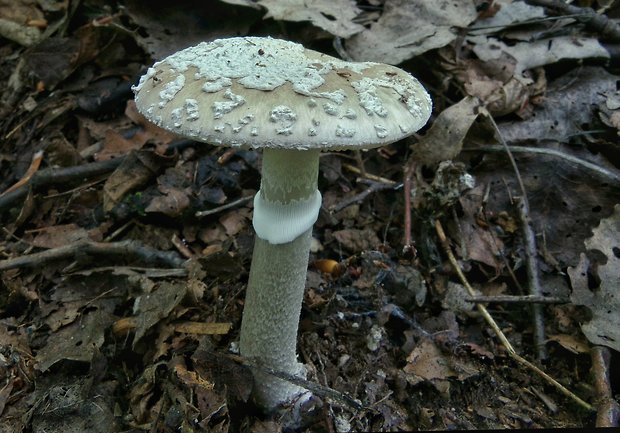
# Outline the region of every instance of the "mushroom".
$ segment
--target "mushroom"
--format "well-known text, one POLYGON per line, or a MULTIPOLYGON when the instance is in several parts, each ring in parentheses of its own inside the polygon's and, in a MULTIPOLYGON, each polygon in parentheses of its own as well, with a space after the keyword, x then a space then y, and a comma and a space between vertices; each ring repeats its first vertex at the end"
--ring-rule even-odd
MULTIPOLYGON (((263 149, 261 187, 254 199, 253 224, 256 236, 240 333, 240 354, 264 366, 299 377, 305 377, 305 367, 297 360, 296 341, 308 263, 312 228, 321 207, 321 196, 317 188, 320 151, 373 148, 391 143, 414 133, 428 121, 432 106, 429 95, 415 78, 398 68, 385 64, 348 62, 305 48, 297 43, 265 37, 233 37, 200 44, 175 53, 151 67, 134 88, 137 109, 149 120, 161 127, 198 141, 224 146, 263 149)), ((271 410, 301 395, 304 390, 299 386, 256 370, 254 398, 265 410, 271 410)))

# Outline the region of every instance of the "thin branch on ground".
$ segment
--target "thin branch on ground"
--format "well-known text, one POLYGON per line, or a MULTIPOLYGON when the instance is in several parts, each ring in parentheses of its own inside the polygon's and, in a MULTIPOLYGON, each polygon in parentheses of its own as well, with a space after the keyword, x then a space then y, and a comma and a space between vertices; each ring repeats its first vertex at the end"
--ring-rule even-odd
POLYGON ((96 162, 65 168, 48 168, 37 172, 24 184, 15 189, 0 196, 0 213, 11 206, 15 202, 26 196, 29 190, 56 184, 64 184, 86 179, 106 174, 116 169, 124 160, 123 156, 118 158, 96 162))
POLYGON ((476 296, 466 299, 466 301, 476 303, 529 303, 552 304, 563 304, 570 303, 570 299, 566 298, 545 296, 527 295, 522 296, 504 295, 497 295, 495 296, 476 296))
POLYGON ((132 276, 139 275, 154 279, 160 278, 185 277, 189 274, 187 268, 168 268, 164 269, 157 267, 156 268, 132 266, 101 266, 103 267, 98 267, 75 271, 68 273, 71 275, 81 275, 88 276, 97 273, 103 273, 115 275, 121 275, 132 276))
POLYGON ((368 173, 363 174, 360 168, 354 166, 350 164, 344 163, 343 162, 342 167, 363 177, 370 180, 386 184, 396 185, 397 182, 383 177, 368 173))
POLYGON ((78 257, 83 257, 84 255, 107 256, 116 257, 120 259, 132 258, 142 260, 145 264, 164 265, 174 268, 178 268, 183 267, 185 260, 179 257, 176 252, 170 252, 160 251, 144 245, 134 240, 106 243, 95 242, 86 240, 73 243, 68 245, 10 259, 0 261, 0 271, 11 269, 22 268, 43 267, 53 261, 78 257))
MULTIPOLYGON (((599 166, 595 164, 577 157, 570 155, 554 149, 511 145, 507 148, 513 153, 525 153, 542 154, 557 157, 587 169, 595 173, 600 176, 620 184, 620 174, 608 169, 599 166)), ((470 147, 462 149, 466 151, 501 152, 505 152, 505 147, 502 145, 486 145, 488 146, 476 147, 470 147)))
POLYGON ((186 259, 190 259, 194 257, 194 253, 192 251, 186 244, 184 240, 179 237, 178 234, 174 233, 171 239, 172 244, 174 245, 178 252, 182 254, 186 259))
POLYGON ((310 391, 314 394, 325 398, 326 397, 331 399, 356 410, 360 410, 365 407, 359 401, 348 395, 321 384, 298 377, 282 371, 271 368, 249 358, 231 354, 227 354, 226 357, 240 364, 255 370, 265 373, 294 384, 310 391))
MULTIPOLYGON (((511 358, 535 372, 566 396, 570 398, 575 402, 588 411, 594 411, 593 407, 554 379, 534 364, 519 355, 499 327, 486 308, 481 304, 475 304, 478 310, 485 320, 493 330, 511 358)), ((464 286, 471 297, 476 297, 475 291, 469 283, 458 263, 456 258, 453 254, 442 226, 439 220, 435 220, 435 228, 441 244, 453 268, 464 286)))
POLYGON ((591 348, 592 372, 597 398, 597 408, 596 427, 617 427, 620 420, 620 405, 613 398, 610 380, 610 362, 611 354, 608 348, 603 346, 595 346, 591 348))
POLYGON ((525 2, 531 5, 544 7, 548 9, 564 15, 578 15, 584 17, 577 20, 584 22, 590 29, 611 40, 616 41, 620 41, 620 27, 613 21, 609 19, 606 15, 598 14, 594 9, 587 7, 578 7, 559 0, 525 0, 525 2))
MULTIPOLYGON (((523 195, 519 198, 517 206, 524 234, 524 250, 526 258, 525 262, 527 271, 528 287, 530 295, 539 296, 543 296, 540 280, 538 258, 538 250, 535 235, 530 216, 529 202, 523 190, 523 195)), ((544 314, 543 306, 540 303, 532 304, 532 309, 534 333, 534 342, 538 359, 543 360, 547 358, 544 314)))
MULTIPOLYGON (((520 189, 521 195, 518 201, 517 206, 523 230, 525 259, 528 283, 528 290, 530 295, 541 296, 542 292, 539 273, 537 244, 530 214, 529 202, 524 184, 517 165, 508 145, 504 139, 493 117, 487 111, 487 117, 495 130, 503 147, 506 152, 512 166, 520 189)), ((533 304, 532 309, 534 333, 534 343, 537 355, 537 359, 542 360, 547 359, 545 340, 546 342, 543 310, 541 304, 533 304)))
POLYGON ((255 195, 249 195, 251 196, 246 196, 220 206, 212 209, 201 211, 196 211, 195 216, 199 218, 215 214, 234 207, 243 205, 252 200, 255 195))
POLYGON ((362 177, 366 177, 367 173, 365 167, 363 158, 361 150, 355 150, 354 153, 356 161, 357 161, 359 170, 362 177))
POLYGON ((411 230, 412 225, 411 212, 411 187, 412 177, 415 170, 413 161, 405 167, 404 174, 403 188, 404 198, 404 219, 403 228, 404 232, 403 237, 403 252, 411 251, 415 251, 415 248, 412 243, 411 230))
POLYGON ((364 183, 370 185, 365 190, 334 205, 329 208, 329 211, 333 213, 338 212, 343 209, 353 204, 362 202, 366 197, 375 192, 387 189, 393 189, 399 185, 392 183, 388 184, 365 179, 358 179, 357 181, 360 183, 364 183))

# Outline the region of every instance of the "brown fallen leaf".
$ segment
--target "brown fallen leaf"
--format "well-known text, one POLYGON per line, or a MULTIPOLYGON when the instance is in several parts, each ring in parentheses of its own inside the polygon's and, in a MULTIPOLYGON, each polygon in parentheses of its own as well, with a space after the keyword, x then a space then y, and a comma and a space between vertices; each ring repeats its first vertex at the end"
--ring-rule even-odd
POLYGON ((171 158, 164 157, 154 152, 145 150, 139 150, 130 153, 123 161, 121 165, 112 173, 104 184, 103 205, 104 210, 107 212, 114 208, 131 191, 139 188, 147 183, 152 178, 157 175, 161 168, 173 162, 171 158))
POLYGON ((159 190, 165 194, 163 195, 154 197, 145 209, 146 212, 153 213, 160 213, 174 218, 182 215, 185 210, 189 207, 190 203, 188 192, 182 189, 171 187, 164 187, 160 185, 159 190))
POLYGON ((590 347, 588 343, 584 339, 574 335, 564 334, 558 334, 554 335, 548 335, 548 340, 557 342, 563 347, 571 352, 575 354, 581 354, 590 352, 590 347))
POLYGON ((250 214, 250 210, 247 208, 242 208, 227 212, 218 219, 220 223, 224 228, 227 236, 231 237, 236 235, 247 227, 249 219, 251 218, 250 214))
POLYGON ((430 382, 439 391, 446 394, 450 389, 449 378, 457 376, 457 373, 451 368, 447 359, 432 341, 428 340, 422 340, 418 346, 407 356, 407 364, 403 369, 407 376, 407 381, 414 385, 426 381, 430 382))
POLYGON ((32 240, 32 244, 41 248, 55 248, 67 245, 80 240, 91 239, 87 230, 73 223, 69 224, 46 227, 33 231, 28 232, 31 233, 36 232, 36 237, 32 240))

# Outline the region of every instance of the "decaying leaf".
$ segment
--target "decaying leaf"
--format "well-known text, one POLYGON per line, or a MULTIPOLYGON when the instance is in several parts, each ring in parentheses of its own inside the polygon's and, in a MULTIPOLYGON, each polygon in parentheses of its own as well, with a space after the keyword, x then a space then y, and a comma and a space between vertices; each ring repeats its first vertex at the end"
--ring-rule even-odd
POLYGON ((248 226, 248 222, 251 218, 251 211, 247 208, 241 208, 236 210, 224 213, 218 220, 222 226, 223 226, 227 236, 231 237, 236 235, 248 226))
POLYGON ((36 235, 32 242, 33 245, 42 248, 54 248, 64 246, 82 240, 92 239, 89 235, 89 231, 73 223, 71 224, 67 224, 42 228, 41 230, 37 231, 36 235))
POLYGON ((381 242, 375 232, 370 229, 344 229, 333 232, 334 237, 343 247, 349 251, 356 253, 376 248, 381 242))
POLYGON ((144 336, 149 329, 169 316, 170 312, 183 300, 187 290, 185 283, 180 282, 176 283, 170 282, 161 282, 156 289, 149 293, 146 293, 136 298, 134 309, 136 316, 136 328, 134 340, 134 345, 144 336))
MULTIPOLYGON (((34 392, 33 399, 36 403, 31 406, 27 418, 33 422, 28 429, 34 433, 60 432, 58 431, 79 433, 83 432, 114 433, 118 432, 120 428, 118 417, 114 415, 114 406, 112 394, 116 393, 116 386, 109 383, 100 383, 92 376, 87 377, 65 373, 48 373, 38 380, 36 391, 34 392)), ((25 430, 16 430, 15 433, 20 432, 25 430)), ((3 433, 9 431, 2 429, 3 433)))
POLYGON ((473 302, 466 301, 470 296, 466 288, 461 284, 449 282, 446 288, 446 292, 442 301, 442 307, 447 310, 453 311, 459 313, 463 313, 468 314, 477 307, 473 302))
POLYGON ((458 361, 453 357, 450 358, 442 353, 435 343, 429 340, 422 340, 418 346, 411 352, 407 358, 407 365, 402 369, 407 375, 407 381, 413 385, 425 381, 429 382, 440 392, 447 394, 450 389, 450 384, 449 379, 457 377, 460 381, 479 373, 479 370, 466 362, 458 361))
POLYGON ((347 51, 355 61, 374 61, 392 64, 397 64, 421 54, 429 50, 445 46, 458 37, 455 29, 468 26, 477 16, 476 9, 473 1, 469 0, 452 1, 444 0, 431 1, 419 0, 387 0, 384 5, 383 13, 377 22, 368 29, 348 39, 346 45, 347 51))
POLYGON ((578 354, 588 353, 590 350, 588 343, 582 337, 573 335, 565 334, 556 334, 554 335, 548 335, 548 340, 556 342, 566 349, 573 353, 578 354))
POLYGON ((503 53, 496 59, 485 61, 478 59, 458 58, 452 50, 443 49, 439 52, 442 57, 442 66, 447 70, 453 73, 455 79, 461 83, 467 94, 481 100, 488 111, 494 115, 503 115, 514 112, 518 112, 525 106, 528 99, 543 92, 546 83, 543 74, 538 74, 536 83, 532 85, 527 85, 514 78, 516 60, 507 54, 503 53))
POLYGON ((419 164, 433 167, 437 164, 442 161, 454 159, 461 151, 465 137, 479 114, 480 101, 476 98, 470 97, 465 97, 464 99, 442 111, 423 138, 416 143, 412 145, 412 158, 419 164))
POLYGON ((106 329, 112 324, 112 315, 102 310, 97 310, 83 315, 79 320, 51 334, 48 339, 45 346, 36 355, 37 369, 43 372, 57 362, 65 359, 76 361, 89 362, 91 359, 95 350, 100 348, 104 342, 106 329))
MULTIPOLYGON (((530 203, 530 215, 537 233, 544 233, 544 242, 547 252, 559 262, 560 267, 576 265, 579 260, 579 252, 583 247, 583 240, 590 236, 590 229, 599 223, 600 219, 609 216, 612 212, 614 204, 620 200, 620 192, 615 184, 584 174, 584 170, 560 159, 543 155, 514 153, 518 167, 527 167, 527 170, 521 169, 521 174, 530 203)), ((518 186, 514 178, 514 171, 504 154, 499 158, 487 157, 476 172, 478 182, 482 185, 490 185, 486 213, 490 217, 498 216, 505 209, 514 209, 510 202, 510 195, 518 192, 518 186)), ((558 149, 571 155, 573 150, 568 146, 557 146, 558 149)), ((584 150, 576 154, 585 159, 589 158, 588 151, 584 150)), ((597 159, 602 160, 599 155, 597 159)))
POLYGON ((334 35, 345 38, 353 35, 363 30, 365 28, 359 24, 354 23, 353 20, 360 12, 353 0, 289 0, 285 2, 277 0, 259 0, 258 3, 269 11, 264 18, 272 18, 277 20, 294 21, 309 21, 316 26, 321 28, 334 35))
POLYGON ((145 209, 146 212, 157 213, 161 213, 173 218, 180 217, 185 210, 190 206, 190 200, 187 191, 170 186, 160 185, 159 190, 165 195, 154 197, 145 209))
POLYGON ((564 59, 609 58, 609 54, 595 38, 581 38, 565 36, 535 41, 521 42, 511 46, 496 38, 481 36, 468 38, 470 42, 474 44, 473 51, 481 60, 487 61, 497 59, 505 52, 516 60, 514 77, 526 84, 530 83, 534 80, 524 74, 527 70, 554 63, 564 59))
POLYGON ((464 215, 460 223, 461 235, 465 245, 466 253, 469 259, 483 263, 497 270, 501 269, 503 265, 502 261, 500 260, 503 243, 496 233, 478 224, 477 214, 482 207, 482 202, 484 198, 485 185, 481 184, 460 198, 460 203, 463 209, 464 215))
POLYGON ((122 163, 112 174, 107 180, 104 186, 103 205, 105 211, 109 211, 121 201, 126 194, 144 184, 156 174, 162 166, 172 161, 151 151, 134 151, 129 154, 122 163))
POLYGON ((478 19, 474 25, 474 29, 470 29, 470 34, 481 34, 494 33, 511 25, 527 22, 527 21, 545 17, 545 13, 544 8, 530 5, 523 1, 503 0, 496 0, 492 3, 500 7, 493 16, 478 19))
POLYGON ((260 13, 252 0, 243 3, 243 7, 234 7, 223 2, 213 0, 209 1, 177 0, 173 2, 158 2, 156 6, 145 4, 143 0, 127 0, 123 2, 123 10, 131 19, 146 31, 134 32, 135 41, 148 52, 153 59, 161 59, 177 51, 204 41, 208 41, 218 38, 246 34, 253 23, 260 20, 260 13))
POLYGON ((614 212, 609 218, 602 219, 599 226, 593 230, 593 236, 585 240, 585 245, 588 250, 595 250, 605 255, 607 262, 599 265, 590 270, 591 262, 582 252, 579 264, 568 269, 573 291, 571 295, 571 300, 574 304, 585 306, 592 312, 592 319, 588 322, 581 325, 581 329, 591 343, 609 347, 620 352, 620 297, 618 291, 620 284, 620 205, 616 205, 614 212), (598 278, 600 284, 597 288, 591 289, 588 283, 588 274, 591 270, 598 278))

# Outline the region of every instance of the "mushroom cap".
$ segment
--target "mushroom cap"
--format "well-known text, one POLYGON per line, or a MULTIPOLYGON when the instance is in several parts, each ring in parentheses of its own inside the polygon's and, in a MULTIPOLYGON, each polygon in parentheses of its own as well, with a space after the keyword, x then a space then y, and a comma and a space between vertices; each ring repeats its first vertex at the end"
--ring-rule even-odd
POLYGON ((161 127, 186 137, 216 145, 251 148, 306 149, 328 149, 339 150, 379 147, 410 135, 426 124, 433 106, 430 97, 418 80, 401 69, 385 64, 366 62, 348 62, 308 49, 297 43, 265 37, 233 37, 200 44, 175 53, 151 67, 134 88, 137 108, 147 119, 161 127))

